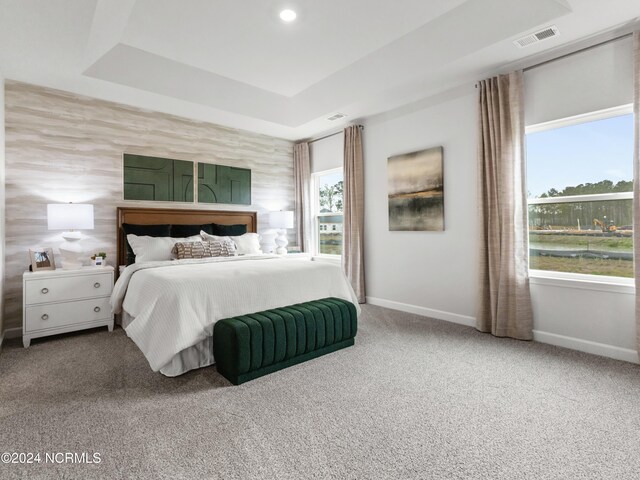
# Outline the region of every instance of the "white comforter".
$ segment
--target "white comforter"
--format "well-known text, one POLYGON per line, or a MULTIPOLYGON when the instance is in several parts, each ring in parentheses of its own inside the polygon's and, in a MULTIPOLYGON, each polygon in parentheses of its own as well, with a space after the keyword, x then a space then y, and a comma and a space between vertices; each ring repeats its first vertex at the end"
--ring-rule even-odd
POLYGON ((353 302, 359 309, 356 296, 339 266, 322 262, 287 260, 275 255, 261 255, 193 260, 158 261, 131 265, 125 269, 115 285, 111 300, 114 313, 120 313, 123 309, 135 319, 126 328, 127 335, 138 345, 154 371, 158 371, 180 352, 199 343, 213 333, 213 326, 216 320, 327 297, 337 297, 353 302))

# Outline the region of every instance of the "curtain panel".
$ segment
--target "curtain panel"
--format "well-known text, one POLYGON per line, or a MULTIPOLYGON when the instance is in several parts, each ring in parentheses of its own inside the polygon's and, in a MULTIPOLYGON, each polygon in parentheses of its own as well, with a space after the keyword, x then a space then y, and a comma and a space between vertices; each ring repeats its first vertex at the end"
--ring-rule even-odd
POLYGON ((526 201, 525 174, 523 96, 523 75, 521 70, 507 75, 502 75, 479 82, 478 112, 479 116, 478 174, 479 256, 479 301, 476 326, 478 330, 502 337, 531 340, 533 321, 528 274, 527 208, 526 201))
POLYGON ((350 126, 344 129, 344 168, 343 241, 342 264, 344 271, 352 286, 360 303, 365 303, 364 256, 364 188, 362 134, 360 126, 350 126))
POLYGON ((302 252, 310 251, 311 247, 311 215, 310 174, 310 161, 309 146, 308 142, 302 142, 294 145, 293 158, 295 207, 296 241, 299 247, 302 252))

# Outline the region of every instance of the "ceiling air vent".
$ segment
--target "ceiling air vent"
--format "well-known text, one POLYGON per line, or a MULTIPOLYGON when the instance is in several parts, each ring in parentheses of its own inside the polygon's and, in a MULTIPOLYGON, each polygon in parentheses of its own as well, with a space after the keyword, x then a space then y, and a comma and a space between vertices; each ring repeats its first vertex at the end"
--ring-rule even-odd
POLYGON ((334 121, 345 117, 348 115, 341 113, 337 113, 327 118, 327 120, 332 121, 334 121))
POLYGON ((548 39, 559 35, 559 29, 554 25, 552 25, 532 34, 526 36, 518 39, 513 42, 516 46, 520 48, 524 48, 534 44, 548 39))

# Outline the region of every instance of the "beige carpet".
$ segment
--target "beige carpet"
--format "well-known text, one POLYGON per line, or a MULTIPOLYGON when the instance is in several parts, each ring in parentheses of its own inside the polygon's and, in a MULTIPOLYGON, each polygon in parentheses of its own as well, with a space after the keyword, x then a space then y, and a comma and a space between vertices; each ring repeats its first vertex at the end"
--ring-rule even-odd
POLYGON ((41 340, 25 351, 16 340, 6 343, 0 358, 0 452, 40 452, 43 462, 36 465, 0 464, 0 478, 171 478, 270 479, 334 478, 339 479, 427 478, 640 479, 640 366, 538 344, 493 338, 473 329, 365 305, 355 346, 237 387, 232 386, 211 367, 173 379, 152 373, 142 355, 121 329, 109 334, 105 329, 41 340), (46 452, 100 453, 100 464, 45 464, 46 452))

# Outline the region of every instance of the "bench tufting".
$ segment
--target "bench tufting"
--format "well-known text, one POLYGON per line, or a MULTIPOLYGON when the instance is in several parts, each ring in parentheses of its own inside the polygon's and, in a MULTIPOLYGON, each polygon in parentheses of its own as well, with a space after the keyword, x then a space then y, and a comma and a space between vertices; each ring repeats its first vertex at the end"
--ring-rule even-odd
POLYGON ((245 382, 352 345, 357 331, 357 314, 356 307, 348 301, 336 298, 327 298, 221 320, 215 323, 213 336, 214 344, 214 356, 218 372, 234 384, 238 385, 245 382))

